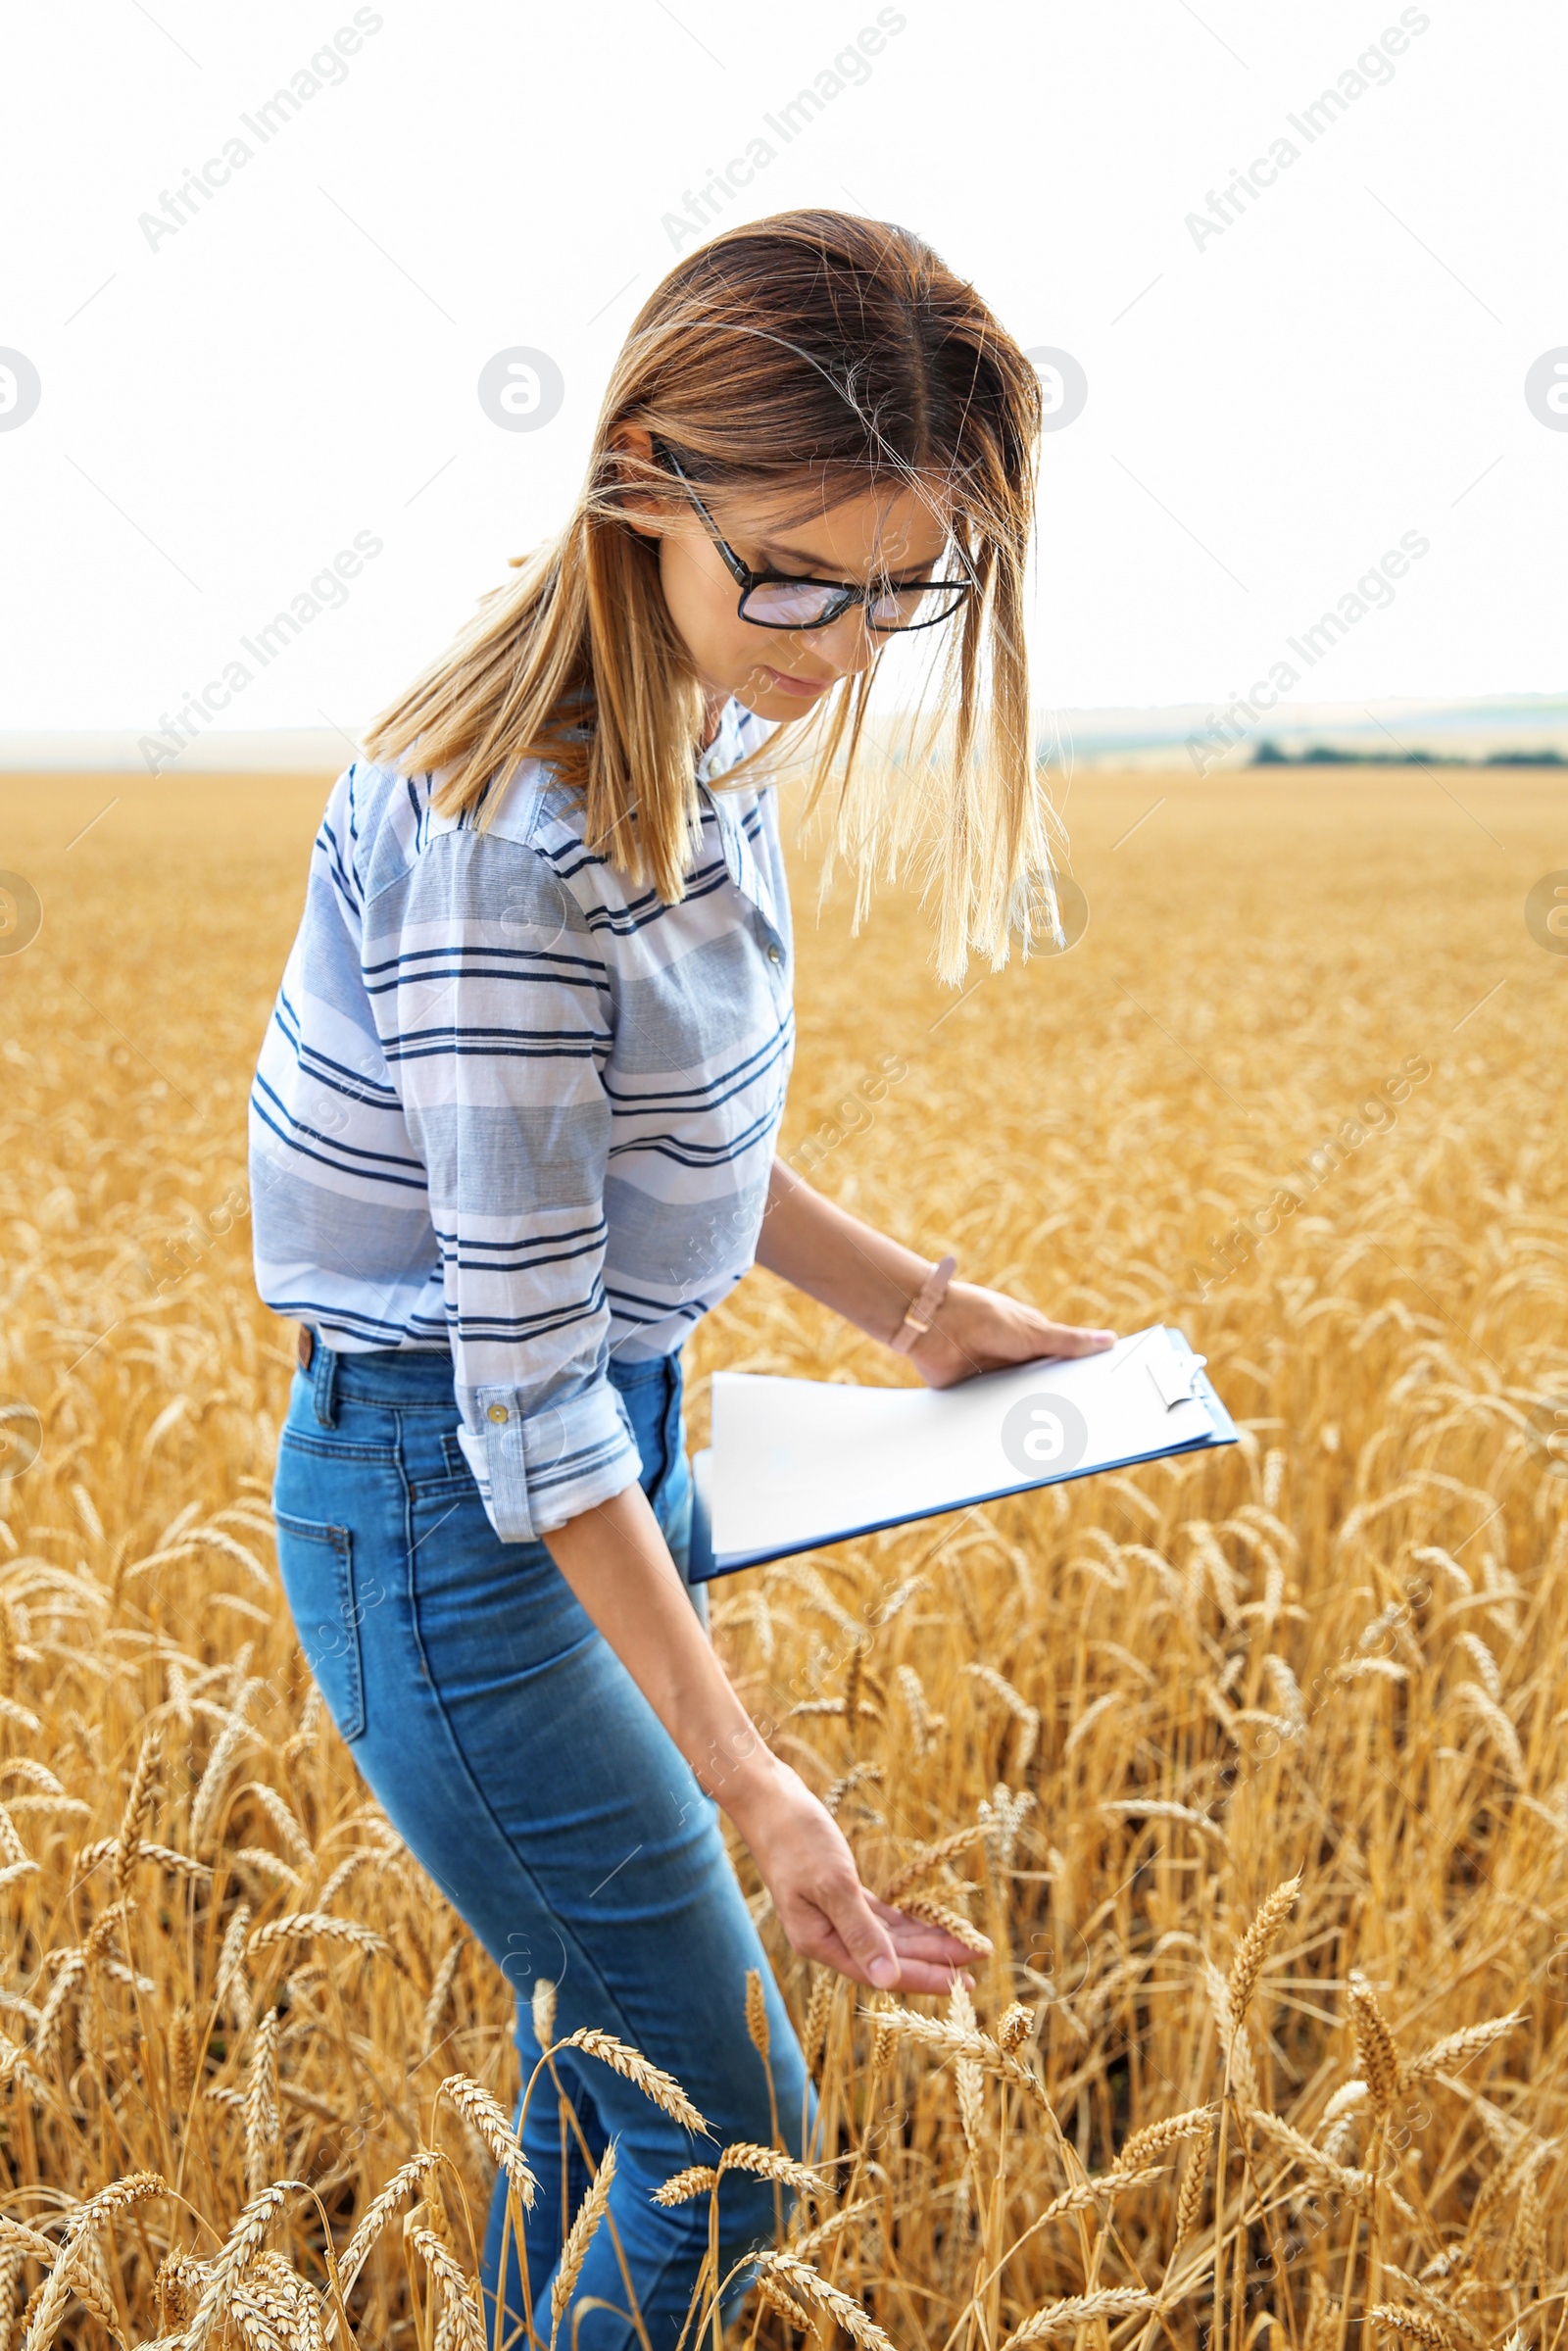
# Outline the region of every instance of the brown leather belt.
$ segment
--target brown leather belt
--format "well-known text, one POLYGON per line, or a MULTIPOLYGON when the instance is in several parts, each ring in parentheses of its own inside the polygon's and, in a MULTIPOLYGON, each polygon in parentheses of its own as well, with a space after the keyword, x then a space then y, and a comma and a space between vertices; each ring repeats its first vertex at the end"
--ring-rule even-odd
POLYGON ((309 1371, 313 1362, 316 1344, 315 1332, 308 1326, 302 1324, 299 1329, 297 1344, 297 1359, 302 1369, 309 1371))

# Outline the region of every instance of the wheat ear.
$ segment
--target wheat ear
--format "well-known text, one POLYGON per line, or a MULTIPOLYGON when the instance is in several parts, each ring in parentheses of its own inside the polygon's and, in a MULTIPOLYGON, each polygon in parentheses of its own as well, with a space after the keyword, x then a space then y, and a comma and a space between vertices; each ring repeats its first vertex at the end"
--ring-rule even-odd
POLYGON ((424 2149, 404 2163, 369 2204, 354 2231, 339 2262, 341 2288, 346 2297, 387 2222, 419 2180, 438 2168, 443 2159, 437 2151, 424 2149))
POLYGON ((1298 1873, 1276 1888, 1262 1903, 1239 1944, 1227 1984, 1228 2004, 1233 2029, 1240 2029, 1245 2021, 1266 1957, 1296 1902, 1301 1883, 1298 1873))
POLYGON ((579 2028, 561 2041, 557 2047, 578 2047, 611 2066, 613 2071, 639 2087, 653 2102, 688 2130, 699 2134, 708 2134, 708 2124, 673 2077, 651 2063, 636 2050, 612 2036, 594 2028, 579 2028))
POLYGON ((652 2201, 662 2207, 671 2208, 710 2192, 717 2182, 718 2173, 713 2166, 697 2165, 686 2168, 667 2179, 654 2193, 652 2201))
POLYGON ((765 2250, 756 2257, 759 2277, 765 2275, 788 2293, 814 2303, 833 2318, 863 2351, 896 2351, 889 2337, 857 2300, 821 2277, 811 2266, 795 2253, 765 2250))
POLYGON ((1402 2069, 1396 2043, 1371 1984, 1357 1970, 1348 1979, 1348 2000, 1361 2067, 1375 2114, 1380 2117, 1387 2113, 1398 2091, 1402 2069))
POLYGON ((1365 2313, 1368 2324, 1410 2338, 1429 2347, 1429 2351, 1454 2351, 1452 2338, 1441 2324, 1428 2313, 1378 2302, 1365 2313))
POLYGON ((748 2033, 764 2066, 770 2064, 770 2036, 764 1992, 760 1972, 754 1968, 747 1970, 745 2010, 748 2033))
POLYGON ((825 2183, 817 2172, 772 2148, 750 2142, 736 2142, 722 2151, 714 2177, 736 2170, 776 2180, 802 2191, 821 2194, 825 2183))
POLYGON ((448 2247, 432 2229, 415 2229, 410 2239, 433 2277, 461 2351, 485 2351, 484 2328, 467 2279, 448 2247))
POLYGON ((551 2288, 551 2351, 555 2351, 561 2322, 570 2302, 594 2234, 605 2215, 615 2171, 615 2141, 612 2140, 607 2146, 592 2182, 573 2219, 551 2288))
POLYGON ((1069 2328, 1077 2328, 1094 2322, 1153 2310, 1157 2297, 1144 2289, 1113 2287, 1062 2298, 1038 2310, 1005 2339, 1004 2351, 1069 2328))
POLYGON ((1113 2171, 1122 2172, 1137 2168, 1173 2146, 1212 2129, 1212 2111, 1206 2105, 1144 2126, 1128 2137, 1115 2158, 1113 2171))
POLYGON ((490 2093, 465 2074, 456 2074, 445 2079, 437 2093, 437 2099, 444 2097, 470 2123, 518 2194, 525 2210, 532 2207, 537 2183, 503 2109, 490 2093))

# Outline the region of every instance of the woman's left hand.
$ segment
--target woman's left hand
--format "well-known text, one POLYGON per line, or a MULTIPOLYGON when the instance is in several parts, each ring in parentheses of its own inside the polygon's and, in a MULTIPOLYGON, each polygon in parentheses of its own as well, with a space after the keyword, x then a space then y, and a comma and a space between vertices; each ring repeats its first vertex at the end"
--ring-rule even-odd
POLYGON ((953 1386, 974 1375, 1044 1357, 1076 1357, 1099 1352, 1113 1344, 1116 1334, 1108 1330, 1066 1325, 1054 1321, 1026 1303, 978 1286, 954 1281, 950 1286, 931 1328, 911 1348, 908 1357, 927 1386, 938 1389, 953 1386))

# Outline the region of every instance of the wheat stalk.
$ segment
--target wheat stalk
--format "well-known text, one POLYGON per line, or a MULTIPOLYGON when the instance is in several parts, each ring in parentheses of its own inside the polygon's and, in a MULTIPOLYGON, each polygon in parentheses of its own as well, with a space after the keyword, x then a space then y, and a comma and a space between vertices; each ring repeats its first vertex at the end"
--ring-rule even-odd
MULTIPOLYGON (((970 2162, 978 2167, 981 2157, 983 2072, 972 2056, 958 2056, 954 2069, 961 2130, 970 2162)), ((966 1986, 960 1980, 955 1982, 949 1998, 948 2021, 955 2033, 964 2039, 978 2038, 976 2015, 966 1986)))
MULTIPOLYGON (((310 1839, 287 1804, 274 1788, 262 1781, 252 1781, 241 1792, 255 1797, 278 1830, 299 1869, 308 1870, 315 1866, 317 1855, 310 1839)), ((321 1907, 326 1908, 324 1898, 321 1907)))
POLYGON ((171 2315, 179 2320, 187 2320, 195 2310, 206 2274, 206 2266, 185 2253, 174 2252, 165 2256, 156 2273, 155 2289, 159 2304, 161 2328, 167 2331, 171 2315))
POLYGON ((240 1745, 251 1734, 247 1724, 235 1714, 227 1720, 213 1747, 193 1799, 188 1833, 191 1845, 200 1849, 208 1843, 232 1774, 240 1745))
POLYGON ((242 2032, 248 2031, 254 2014, 253 2000, 244 1970, 245 1940, 252 1913, 249 1904, 239 1903, 232 1914, 225 1931, 216 1972, 214 1993, 216 2007, 232 2011, 242 2032))
POLYGON ((815 2327, 808 2312, 791 2296, 781 2281, 765 2269, 760 2269, 756 2281, 760 2299, 803 2332, 811 2333, 815 2327))
POLYGON ((105 2329, 122 2347, 122 2351, 130 2351, 112 2293, 106 2280, 96 2274, 85 2256, 85 2249, 72 2264, 70 2276, 71 2290, 105 2329))
POLYGON ((1020 1728, 1010 1767, 1015 1774, 1022 1775, 1032 1760, 1037 1746, 1040 1724, 1039 1713, 1004 1676, 989 1664, 971 1661, 963 1668, 966 1673, 980 1683, 1009 1710, 1020 1728))
POLYGON ((315 1905, 318 1910, 329 1911, 339 1893, 361 1870, 373 1864, 379 1857, 368 1847, 357 1847, 346 1854, 334 1867, 321 1884, 315 1905))
POLYGON ((225 2309, 226 2326, 236 2331, 246 2351, 301 2351, 298 2320, 294 2305, 279 2294, 274 2284, 258 2278, 253 2267, 233 2284, 225 2309))
POLYGON ((999 2046, 1005 2054, 1015 2056, 1028 2040, 1034 2028, 1034 2011, 1022 2002, 1014 2001, 1008 2005, 998 2024, 996 2037, 999 2046))
POLYGON ((1461 2311, 1447 2307, 1425 2281, 1409 2275, 1386 2259, 1381 2267, 1384 2283, 1391 2281, 1446 2328, 1471 2347, 1471 2351, 1486 2351, 1487 2336, 1461 2311))

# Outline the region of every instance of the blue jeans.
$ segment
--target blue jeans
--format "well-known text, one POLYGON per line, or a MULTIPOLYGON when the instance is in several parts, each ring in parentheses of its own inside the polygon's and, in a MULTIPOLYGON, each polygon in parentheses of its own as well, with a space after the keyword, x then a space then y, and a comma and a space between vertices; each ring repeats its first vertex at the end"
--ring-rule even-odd
MULTIPOLYGON (((542 1543, 503 1543, 494 1533, 458 1441, 452 1366, 446 1351, 335 1352, 317 1342, 312 1369, 294 1374, 273 1492, 282 1583, 307 1660, 359 1769, 401 1837, 514 1986, 524 2083, 538 2057, 528 2001, 536 1973, 558 1984, 556 2035, 595 2026, 674 2075, 710 2126, 710 2140, 693 2137, 599 2059, 568 2051, 556 2064, 595 2161, 613 2135, 618 2159, 607 2219, 594 2236, 574 2301, 579 2351, 629 2351, 636 2342, 615 2243, 617 2237, 653 2351, 673 2351, 707 2241, 708 2199, 665 2210, 649 2201, 662 2180, 736 2140, 774 2141, 773 2104, 784 2145, 799 2156, 812 2102, 797 2038, 724 1848, 716 1811, 611 1647, 592 1626, 542 1543), (760 1971, 770 2028, 772 2088, 744 2020, 747 1970, 760 1971)), ((527 2294, 547 2341, 551 2276, 589 2173, 547 2073, 527 2111, 523 2144, 540 2188, 526 2227, 527 2294)), ((681 1566, 692 1493, 683 1443, 679 1356, 610 1370, 630 1414, 644 1467, 642 1481, 681 1566)), ((773 2184, 726 2173, 719 2204, 722 2267, 774 2235, 773 2184)), ((501 2278, 505 2196, 493 2201, 483 2276, 488 2339, 501 2296, 508 2339, 521 2340, 525 2297, 514 2245, 501 2278)))

